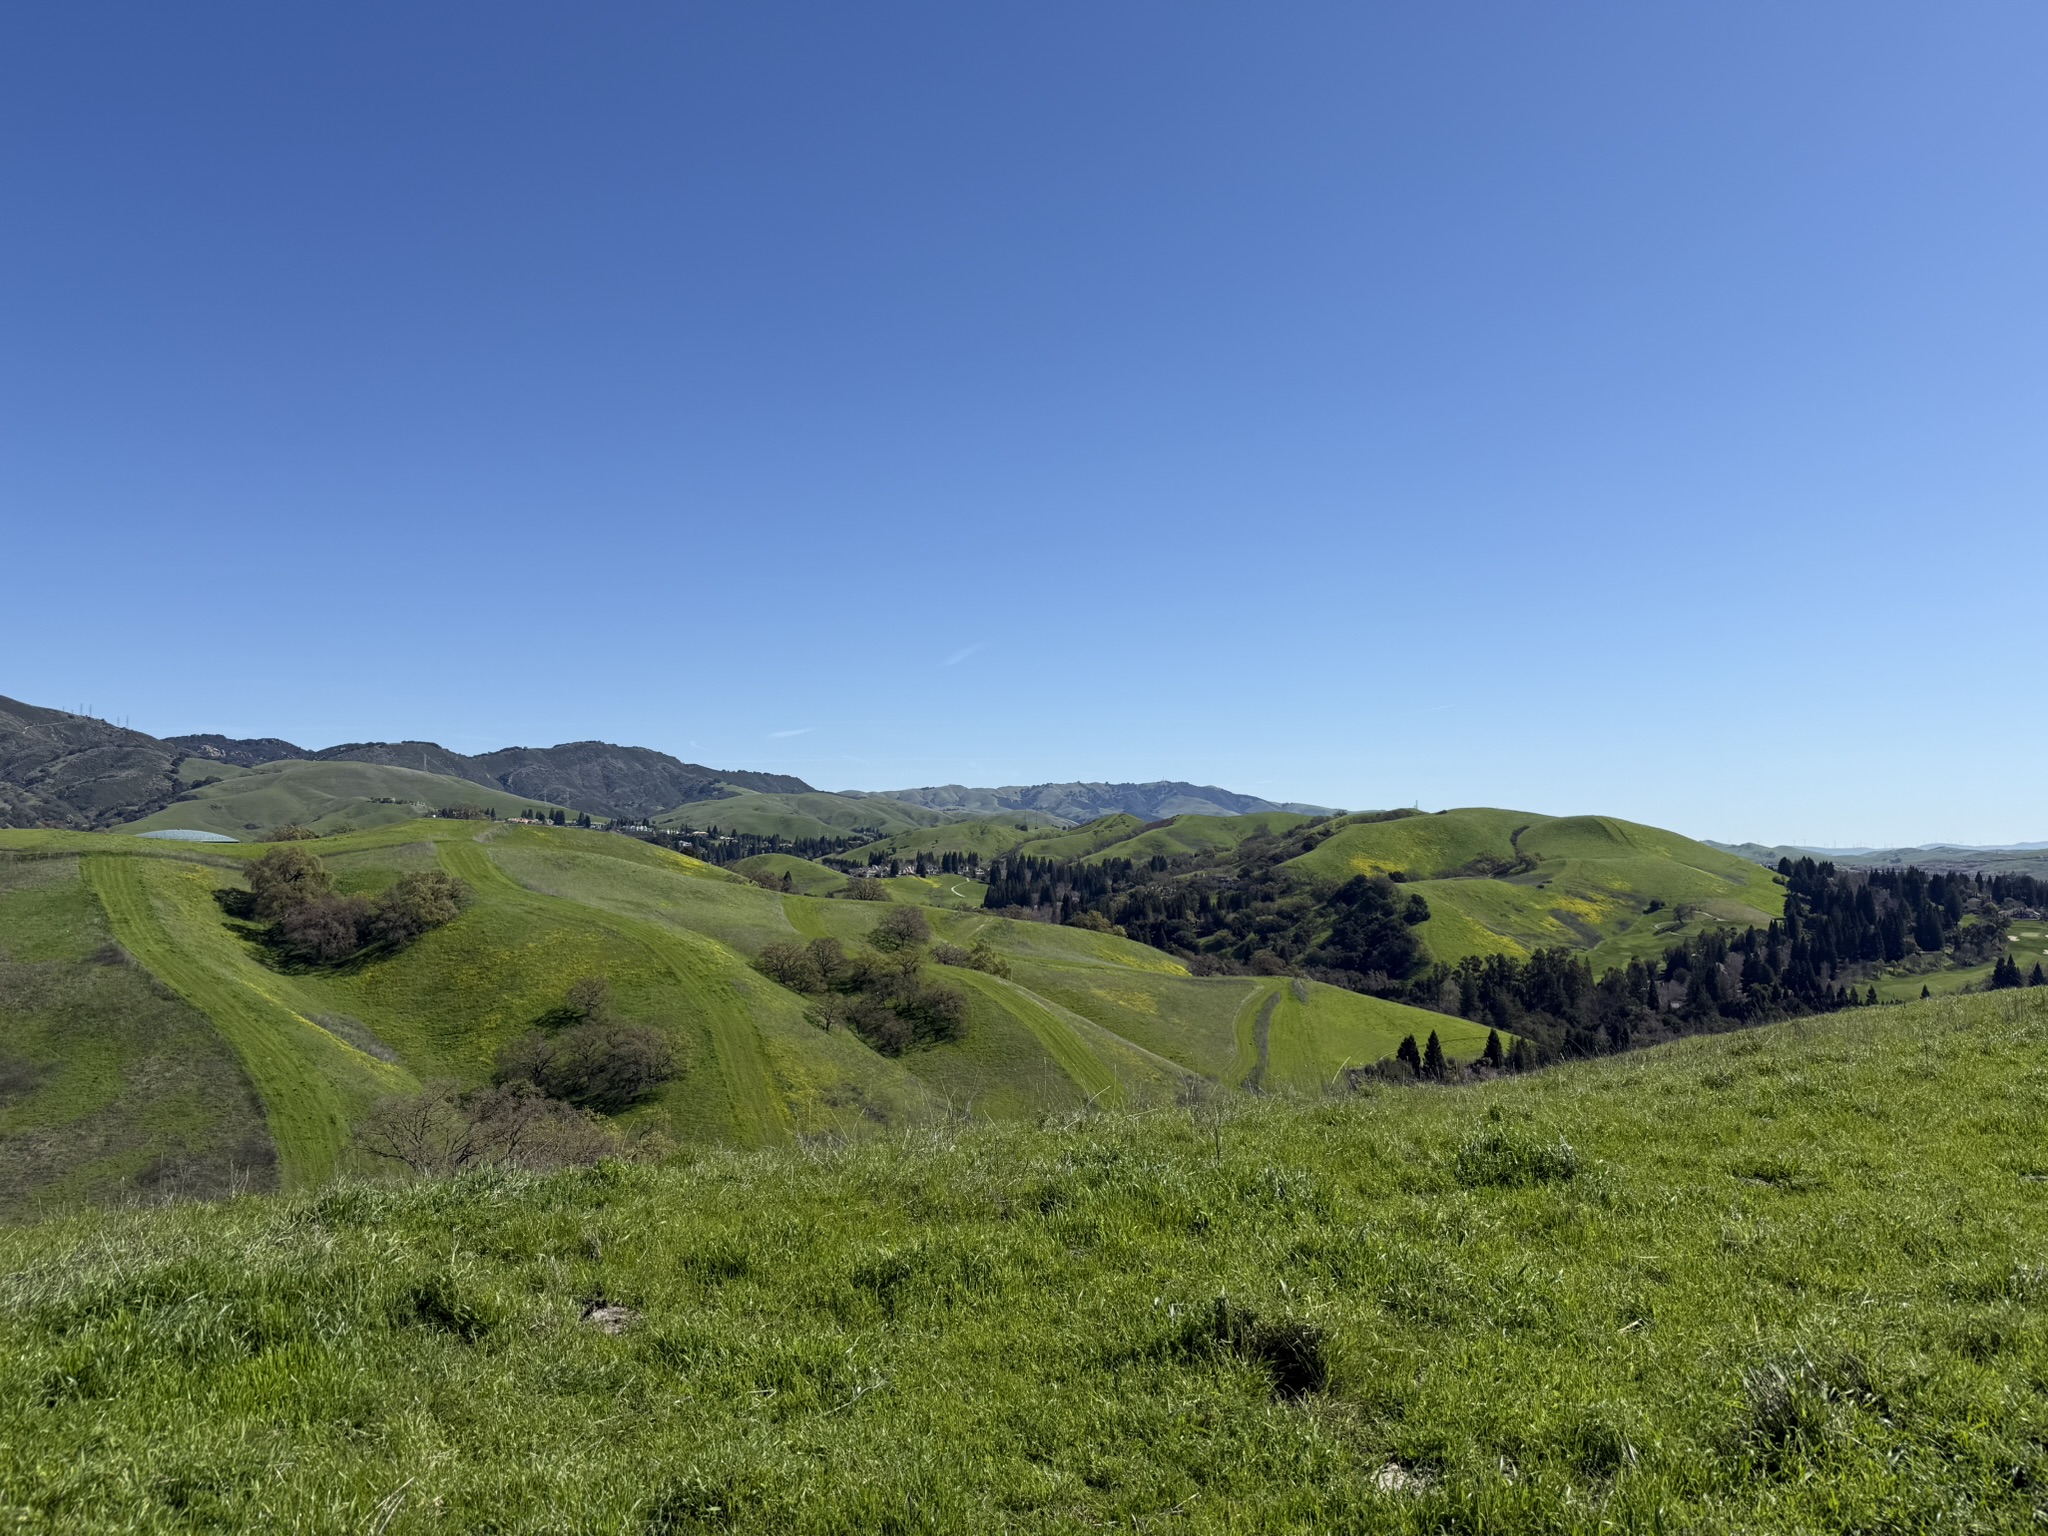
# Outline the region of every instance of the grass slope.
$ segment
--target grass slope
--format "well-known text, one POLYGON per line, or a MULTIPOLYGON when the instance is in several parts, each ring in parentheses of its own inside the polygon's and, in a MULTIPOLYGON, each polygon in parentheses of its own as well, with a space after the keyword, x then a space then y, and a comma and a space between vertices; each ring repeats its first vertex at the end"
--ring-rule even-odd
POLYGON ((19 1219, 45 1206, 171 1196, 210 1197, 275 1187, 277 1161, 259 1102, 231 1049, 204 1015, 164 989, 120 947, 74 856, 0 860, 0 1219, 19 1219))
POLYGON ((0 1505, 24 1528, 796 1532, 1019 1530, 1732 1531, 2021 1530, 2048 1518, 2048 1304, 2042 1146, 2048 999, 2023 993, 1923 1004, 1682 1044, 1467 1090, 1410 1090, 907 1136, 831 1153, 716 1155, 661 1169, 623 1167, 90 1215, 0 1233, 0 1505), (629 1310, 616 1335, 583 1320, 597 1301, 629 1310))
POLYGON ((962 875, 955 876, 935 875, 923 877, 903 875, 895 878, 883 878, 882 883, 893 900, 930 907, 978 911, 982 909, 988 886, 962 875))
POLYGON ((1186 815, 1175 817, 1166 825, 1138 832, 1088 855, 1090 862, 1116 857, 1142 862, 1156 856, 1172 857, 1235 849, 1254 836, 1285 833, 1308 824, 1313 818, 1288 812, 1263 812, 1238 816, 1186 815))
POLYGON ((1049 833, 1033 837, 1017 845, 1015 851, 1023 855, 1060 861, 1082 859, 1127 841, 1144 830, 1146 823, 1134 815, 1120 813, 1103 817, 1067 831, 1049 833))
POLYGON ((1659 952, 1683 934, 1719 924, 1761 924, 1783 912, 1783 894, 1770 870, 1670 832, 1608 817, 1553 817, 1489 808, 1471 808, 1381 822, 1347 823, 1287 866, 1329 885, 1358 874, 1403 873, 1429 901, 1433 917, 1417 931, 1432 957, 1451 962, 1470 954, 1498 953, 1521 956, 1548 945, 1590 950, 1596 970, 1659 952), (1529 866, 1510 874, 1486 875, 1519 863, 1529 866))
POLYGON ((787 874, 798 893, 808 895, 826 895, 844 888, 847 882, 845 875, 822 864, 785 854, 762 854, 740 861, 731 866, 736 872, 751 877, 764 875, 778 880, 787 874))
POLYGON ((431 810, 463 805, 496 810, 500 816, 520 816, 539 803, 460 779, 406 768, 347 761, 321 762, 281 761, 246 770, 210 765, 222 781, 194 789, 165 809, 127 824, 127 832, 163 829, 202 830, 243 839, 263 829, 294 822, 322 832, 343 824, 371 827, 409 821, 431 810))
POLYGON ((260 1101, 286 1187, 316 1186, 339 1172, 350 1125, 378 1098, 413 1086, 411 1076, 314 1022, 304 996, 291 979, 263 970, 248 954, 247 947, 222 927, 214 896, 222 877, 204 865, 97 855, 84 861, 84 874, 122 947, 194 1008, 205 1014, 236 1053, 260 1101))

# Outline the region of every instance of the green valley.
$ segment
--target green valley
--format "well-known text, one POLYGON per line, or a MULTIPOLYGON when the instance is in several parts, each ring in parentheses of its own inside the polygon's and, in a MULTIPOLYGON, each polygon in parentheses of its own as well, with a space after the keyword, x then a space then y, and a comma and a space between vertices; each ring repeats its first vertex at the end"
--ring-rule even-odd
MULTIPOLYGON (((1258 1017, 1273 1051, 1249 1049, 1252 982, 1195 976, 1160 951, 1110 935, 1003 918, 981 911, 982 887, 961 878, 876 880, 894 900, 862 903, 821 896, 848 883, 832 870, 786 857, 750 861, 769 886, 625 836, 573 828, 414 819, 293 845, 161 843, 128 835, 0 831, 0 870, 11 878, 0 942, 9 964, 38 963, 68 986, 108 985, 128 976, 160 989, 246 1101, 261 1105, 266 1155, 249 1158, 250 1178, 305 1187, 368 1165, 350 1133, 376 1102, 433 1080, 483 1086, 508 1043, 539 1026, 580 978, 602 977, 621 1020, 660 1031, 680 1066, 672 1082, 619 1117, 625 1128, 683 1145, 756 1145, 901 1128, 971 1108, 978 1114, 1033 1114, 1098 1100, 1169 1103, 1195 1081, 1313 1088, 1438 1028, 1453 1059, 1476 1057, 1485 1034, 1461 1022, 1317 986, 1258 1017), (968 1016, 957 1041, 892 1056, 810 1020, 813 1004, 761 975, 750 962, 771 944, 831 936, 857 954, 884 914, 909 904, 926 915, 940 961, 931 970, 965 997, 968 1016), (241 909, 246 871, 280 847, 311 849, 341 898, 371 899, 411 872, 441 871, 462 881, 470 899, 458 917, 391 954, 374 948, 330 965, 284 959, 241 909), (1000 958, 1007 975, 990 976, 943 962, 972 945, 1000 958), (81 933, 49 960, 22 936, 62 928, 81 933), (97 924, 118 963, 111 968, 78 952, 97 924)), ((99 1048, 96 1014, 42 1009, 10 1036, 6 1137, 71 1135, 72 1153, 40 1152, 20 1191, 25 1201, 102 1187, 112 1167, 81 1129, 108 1101, 80 1092, 66 1061, 99 1048)), ((224 1106, 193 1123, 202 1140, 231 1134, 224 1106)))

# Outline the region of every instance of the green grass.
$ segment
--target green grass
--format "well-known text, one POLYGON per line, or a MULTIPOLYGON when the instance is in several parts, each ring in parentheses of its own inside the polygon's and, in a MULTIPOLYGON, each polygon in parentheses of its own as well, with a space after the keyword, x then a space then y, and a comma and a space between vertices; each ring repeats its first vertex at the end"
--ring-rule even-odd
POLYGON ((778 880, 787 874, 798 893, 808 895, 828 895, 845 887, 847 880, 843 874, 819 863, 785 854, 762 854, 739 862, 731 867, 740 874, 750 877, 765 875, 778 880))
POLYGON ((1447 1055, 1453 1062, 1470 1062, 1482 1054, 1488 1030, 1485 1025, 1417 1010, 1322 984, 1288 982, 1277 987, 1278 1002, 1270 1020, 1270 1058, 1263 1085, 1269 1089, 1289 1087, 1312 1093, 1334 1083, 1345 1069, 1367 1066, 1394 1056, 1404 1036, 1413 1034, 1420 1046, 1434 1031, 1447 1055))
POLYGON ((28 1530, 951 1532, 968 1530, 1897 1532, 2031 1530, 2047 1515, 2048 1178, 2048 998, 2023 992, 1902 1007, 1705 1039, 1476 1088, 1261 1100, 911 1134, 836 1150, 708 1154, 672 1166, 380 1187, 76 1217, 0 1233, 0 1508, 28 1530), (616 1336, 581 1320, 597 1301, 629 1310, 616 1336))
POLYGON ((1017 1019, 1021 1020, 1062 1073, 1093 1102, 1111 1106, 1123 1103, 1123 1086, 1116 1073, 1088 1046, 1072 1016, 1009 979, 963 970, 948 973, 956 983, 995 1001, 1017 1019))
POLYGON ((539 803, 452 777, 405 768, 355 762, 280 762, 235 772, 218 783, 196 789, 168 807, 125 826, 130 833, 164 828, 209 831, 243 839, 257 836, 262 830, 293 822, 321 831, 345 824, 368 828, 413 820, 428 811, 459 805, 496 810, 500 816, 519 816, 539 803))
POLYGON ((881 880, 893 900, 925 906, 967 911, 982 911, 988 886, 964 876, 933 875, 924 877, 904 875, 881 880))
POLYGON ((239 1188, 266 1190, 277 1182, 276 1156, 259 1103, 234 1053, 207 1018, 158 984, 119 947, 74 855, 0 862, 0 1219, 19 1219, 41 1208, 86 1202, 221 1196, 239 1188))

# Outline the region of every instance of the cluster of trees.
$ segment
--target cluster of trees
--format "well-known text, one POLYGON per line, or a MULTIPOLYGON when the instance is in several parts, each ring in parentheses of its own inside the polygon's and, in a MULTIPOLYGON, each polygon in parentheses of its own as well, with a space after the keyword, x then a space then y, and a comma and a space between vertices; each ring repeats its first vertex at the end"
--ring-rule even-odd
POLYGON ((1421 952, 1409 930, 1427 918, 1427 904, 1384 878, 1349 882, 1335 895, 1318 896, 1282 865, 1312 850, 1343 826, 1418 814, 1403 810, 1315 821, 1287 831, 1251 836, 1236 848, 1135 861, 1121 858, 1069 863, 1016 854, 991 863, 984 906, 1014 916, 1066 923, 1079 911, 1095 911, 1130 937, 1177 955, 1199 974, 1302 974, 1362 990, 1376 990, 1410 975, 1421 952))
POLYGON ((1466 1078, 1480 1078, 1526 1069, 1536 1064, 1536 1052, 1527 1038, 1517 1037, 1511 1047, 1504 1047, 1500 1032, 1490 1029, 1481 1056, 1468 1066, 1461 1067, 1449 1062, 1436 1031, 1430 1031, 1425 1045, 1418 1047, 1415 1036, 1405 1036, 1393 1058, 1369 1069, 1360 1069, 1347 1074, 1355 1082, 1372 1077, 1402 1081, 1448 1082, 1466 1078))
POLYGON ((417 872, 403 876, 376 899, 339 893, 320 857, 296 841, 278 845, 249 866, 247 914, 268 925, 272 945, 293 959, 322 966, 338 963, 373 945, 396 950, 456 917, 468 900, 468 887, 441 872, 417 872))
POLYGON ((420 1093, 384 1099, 354 1129, 354 1144, 374 1157, 401 1165, 419 1176, 443 1176, 485 1166, 540 1170, 588 1164, 634 1151, 645 1157, 668 1149, 665 1139, 642 1138, 630 1150, 625 1138, 598 1116, 536 1093, 524 1085, 469 1089, 451 1079, 428 1083, 420 1093))
POLYGON ((1033 855, 1011 854, 990 864, 983 904, 985 909, 1062 924, 1080 910, 1104 911, 1113 897, 1133 884, 1134 866, 1130 859, 1113 858, 1097 862, 1061 861, 1033 855))
POLYGON ((1845 963, 1897 963, 1916 953, 1937 954, 1952 947, 1965 960, 1993 953, 2003 939, 2005 922, 1981 876, 1924 872, 1918 869, 1845 870, 1808 858, 1781 860, 1777 871, 1787 882, 1788 898, 1783 938, 1791 946, 1805 945, 1805 957, 1815 967, 1833 970, 1845 963), (1965 926, 1965 915, 1975 915, 1978 920, 1965 926))
MULTIPOLYGON (((1661 962, 1638 959, 1597 976, 1583 954, 1560 948, 1539 950, 1525 960, 1503 955, 1469 956, 1452 965, 1435 964, 1421 971, 1395 995, 1413 1004, 1486 1024, 1517 1039, 1504 1064, 1512 1071, 1557 1059, 1609 1054, 1706 1030, 1721 1029, 1809 1010, 1795 1003, 1767 1003, 1760 993, 1742 994, 1730 957, 1740 954, 1721 933, 1709 933, 1668 949, 1661 962)), ((1838 991, 1829 998, 1831 1008, 1853 1000, 1838 991)))
POLYGON ((1987 984, 1990 990, 2003 990, 2025 986, 2032 987, 2048 985, 2048 973, 2040 962, 2035 963, 2030 973, 2023 974, 2020 964, 2011 955, 2001 957, 1995 966, 1987 984))
MULTIPOLYGON (((849 954, 836 938, 817 938, 805 946, 792 942, 768 945, 754 961, 758 970, 779 984, 817 999, 809 1016, 820 1028, 850 1030, 883 1055, 898 1056, 908 1050, 959 1038, 969 1006, 964 994, 923 974, 932 934, 921 908, 899 904, 883 917, 869 936, 873 950, 849 954)), ((929 955, 941 963, 970 966, 1002 975, 1006 967, 982 945, 970 952, 943 944, 929 955)))
POLYGON ((539 1027, 508 1044, 499 1054, 493 1079, 499 1086, 524 1085, 538 1094, 586 1110, 613 1114, 645 1099, 679 1072, 669 1035, 650 1025, 624 1022, 615 1015, 607 982, 601 977, 583 978, 569 989, 562 1005, 543 1018, 539 1027))
POLYGON ((1994 874, 1978 877, 1979 887, 1995 901, 2001 903, 2012 903, 2037 912, 2048 907, 2048 880, 2024 874, 1994 874))
POLYGON ((760 834, 719 829, 715 824, 699 832, 655 833, 649 838, 724 867, 766 853, 781 853, 819 862, 831 862, 839 855, 873 841, 876 833, 843 836, 786 838, 776 834, 760 834))
MULTIPOLYGON (((2024 900, 2024 887, 1995 892, 1996 877, 1932 874, 1915 869, 1845 870, 1806 859, 1780 864, 1787 883, 1786 915, 1764 927, 1702 933, 1596 977, 1584 955, 1564 949, 1542 950, 1525 960, 1489 955, 1421 969, 1392 994, 1414 1004, 1480 1021, 1528 1041, 1530 1058, 1510 1065, 1610 1053, 1700 1032, 1722 1030, 1879 1002, 1870 980, 1880 966, 1948 948, 1963 962, 1975 961, 2001 943, 2007 927, 1998 902, 2024 900)), ((2008 956, 1993 971, 1992 988, 2036 984, 2008 956)))
POLYGON ((420 1093, 384 1099, 355 1129, 355 1143, 366 1152, 422 1175, 446 1175, 477 1167, 556 1168, 623 1156, 655 1161, 674 1149, 666 1137, 650 1129, 630 1139, 604 1117, 642 1101, 680 1072, 672 1046, 662 1030, 617 1019, 604 978, 580 979, 533 1030, 500 1051, 491 1084, 473 1089, 451 1081, 430 1082, 420 1093))

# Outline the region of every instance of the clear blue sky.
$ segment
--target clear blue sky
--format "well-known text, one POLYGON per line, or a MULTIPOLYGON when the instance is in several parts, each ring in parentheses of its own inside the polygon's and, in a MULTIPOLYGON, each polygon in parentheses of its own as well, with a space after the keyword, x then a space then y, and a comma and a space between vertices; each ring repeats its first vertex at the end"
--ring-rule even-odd
POLYGON ((212 729, 302 742, 431 737, 465 750, 601 736, 842 787, 1173 777, 1346 806, 1490 804, 1623 814, 1711 837, 1834 842, 2048 839, 2043 689, 2048 493, 2048 8, 2038 4, 1120 4, 13 6, 0 31, 0 692, 170 731, 212 729))

